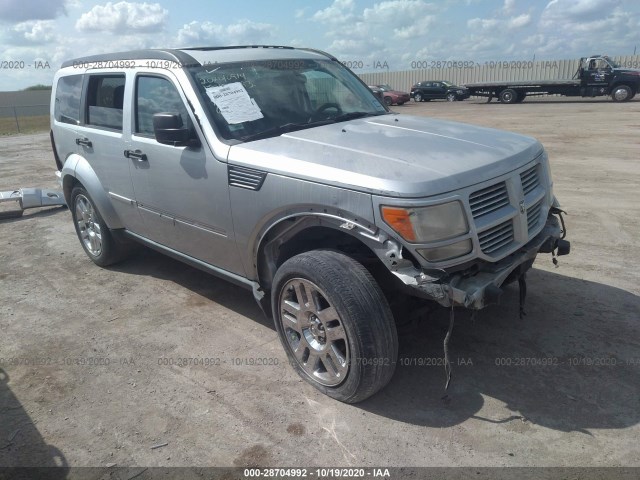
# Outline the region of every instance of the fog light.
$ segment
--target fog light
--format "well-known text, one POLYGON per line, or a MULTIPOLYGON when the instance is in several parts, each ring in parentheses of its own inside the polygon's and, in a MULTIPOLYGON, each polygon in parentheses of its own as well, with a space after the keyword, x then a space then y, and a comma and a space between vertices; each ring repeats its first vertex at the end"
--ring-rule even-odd
POLYGON ((417 249, 418 253, 430 262, 435 262, 455 258, 470 253, 472 250, 472 244, 471 239, 467 239, 453 244, 432 248, 417 249))

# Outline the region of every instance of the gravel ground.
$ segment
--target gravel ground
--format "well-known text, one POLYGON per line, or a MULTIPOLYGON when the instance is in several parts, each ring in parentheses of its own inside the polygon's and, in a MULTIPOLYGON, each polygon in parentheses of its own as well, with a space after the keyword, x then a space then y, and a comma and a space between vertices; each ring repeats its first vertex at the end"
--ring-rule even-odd
MULTIPOLYGON (((507 129, 539 138, 549 151, 558 197, 566 211, 572 251, 555 269, 548 255, 540 256, 530 274, 526 318, 518 319, 518 287, 508 287, 502 305, 485 309, 473 323, 465 312, 459 312, 451 346, 455 378, 444 400, 444 371, 437 361, 448 322, 442 310, 400 337, 400 364, 390 385, 375 397, 353 407, 330 400, 300 380, 288 365, 274 329, 254 303, 251 293, 146 249, 135 258, 106 270, 93 265, 79 246, 68 210, 61 208, 28 211, 23 217, 0 222, 0 465, 133 466, 640 466, 640 348, 639 252, 640 101, 619 105, 606 101, 530 101, 516 105, 484 104, 479 101, 411 103, 393 110, 507 129), (174 365, 181 359, 204 359, 207 364, 174 365), (267 365, 245 365, 254 359, 267 365)), ((48 134, 0 138, 0 190, 32 186, 56 188, 48 134)))

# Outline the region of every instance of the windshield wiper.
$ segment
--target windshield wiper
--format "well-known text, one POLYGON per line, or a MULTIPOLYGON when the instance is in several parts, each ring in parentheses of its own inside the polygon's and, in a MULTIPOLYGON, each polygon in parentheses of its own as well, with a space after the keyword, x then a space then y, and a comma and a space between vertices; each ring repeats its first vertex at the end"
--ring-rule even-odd
POLYGON ((277 136, 294 131, 319 126, 342 122, 367 116, 377 116, 388 112, 373 113, 371 112, 361 112, 350 112, 327 119, 304 123, 288 123, 270 128, 260 132, 239 137, 243 142, 247 142, 255 140, 277 136))
POLYGON ((282 134, 311 127, 324 125, 333 123, 333 119, 329 120, 325 120, 307 123, 288 123, 267 129, 263 131, 240 137, 240 140, 246 142, 269 137, 282 135, 282 134))
POLYGON ((378 113, 367 112, 359 111, 351 112, 342 114, 332 118, 331 120, 336 123, 355 119, 360 118, 367 116, 376 116, 382 114, 382 112, 378 113))

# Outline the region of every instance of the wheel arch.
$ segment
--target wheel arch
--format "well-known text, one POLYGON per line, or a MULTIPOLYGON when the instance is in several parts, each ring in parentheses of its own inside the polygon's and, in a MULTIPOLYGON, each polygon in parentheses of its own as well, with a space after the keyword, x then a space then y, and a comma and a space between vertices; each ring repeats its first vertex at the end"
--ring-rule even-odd
MULTIPOLYGON (((363 264, 381 285, 391 282, 397 285, 398 280, 390 270, 397 268, 400 263, 409 261, 413 263, 415 259, 407 258, 408 252, 404 251, 399 243, 376 227, 359 223, 345 218, 319 212, 314 214, 305 213, 288 216, 271 225, 261 236, 254 251, 254 274, 262 290, 269 293, 277 268, 291 257, 311 250, 328 249, 339 251, 363 264)), ((265 300, 270 295, 264 295, 265 300)))
POLYGON ((101 216, 109 229, 116 229, 123 228, 124 226, 106 193, 97 175, 87 160, 79 155, 71 155, 65 162, 64 166, 61 172, 63 191, 67 205, 71 206, 71 193, 74 187, 79 184, 86 190, 95 204, 101 216))
POLYGON ((640 82, 632 82, 628 80, 622 79, 617 79, 611 86, 609 93, 610 95, 618 87, 622 86, 626 86, 631 89, 632 94, 636 95, 640 89, 640 82))

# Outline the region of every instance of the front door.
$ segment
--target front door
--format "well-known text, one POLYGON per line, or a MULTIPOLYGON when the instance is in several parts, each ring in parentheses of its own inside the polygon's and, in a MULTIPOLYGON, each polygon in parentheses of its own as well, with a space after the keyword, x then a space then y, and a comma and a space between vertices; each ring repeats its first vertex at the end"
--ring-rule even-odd
POLYGON ((132 178, 137 205, 144 222, 144 236, 160 244, 205 262, 234 273, 245 275, 235 244, 228 189, 227 165, 216 158, 203 140, 202 132, 197 131, 183 94, 172 77, 150 73, 136 74, 133 101, 133 121, 129 157, 132 167, 132 178), (180 114, 184 124, 193 129, 194 137, 200 137, 201 145, 188 147, 160 144, 155 140, 153 128, 153 114, 162 112, 171 112, 180 114))

